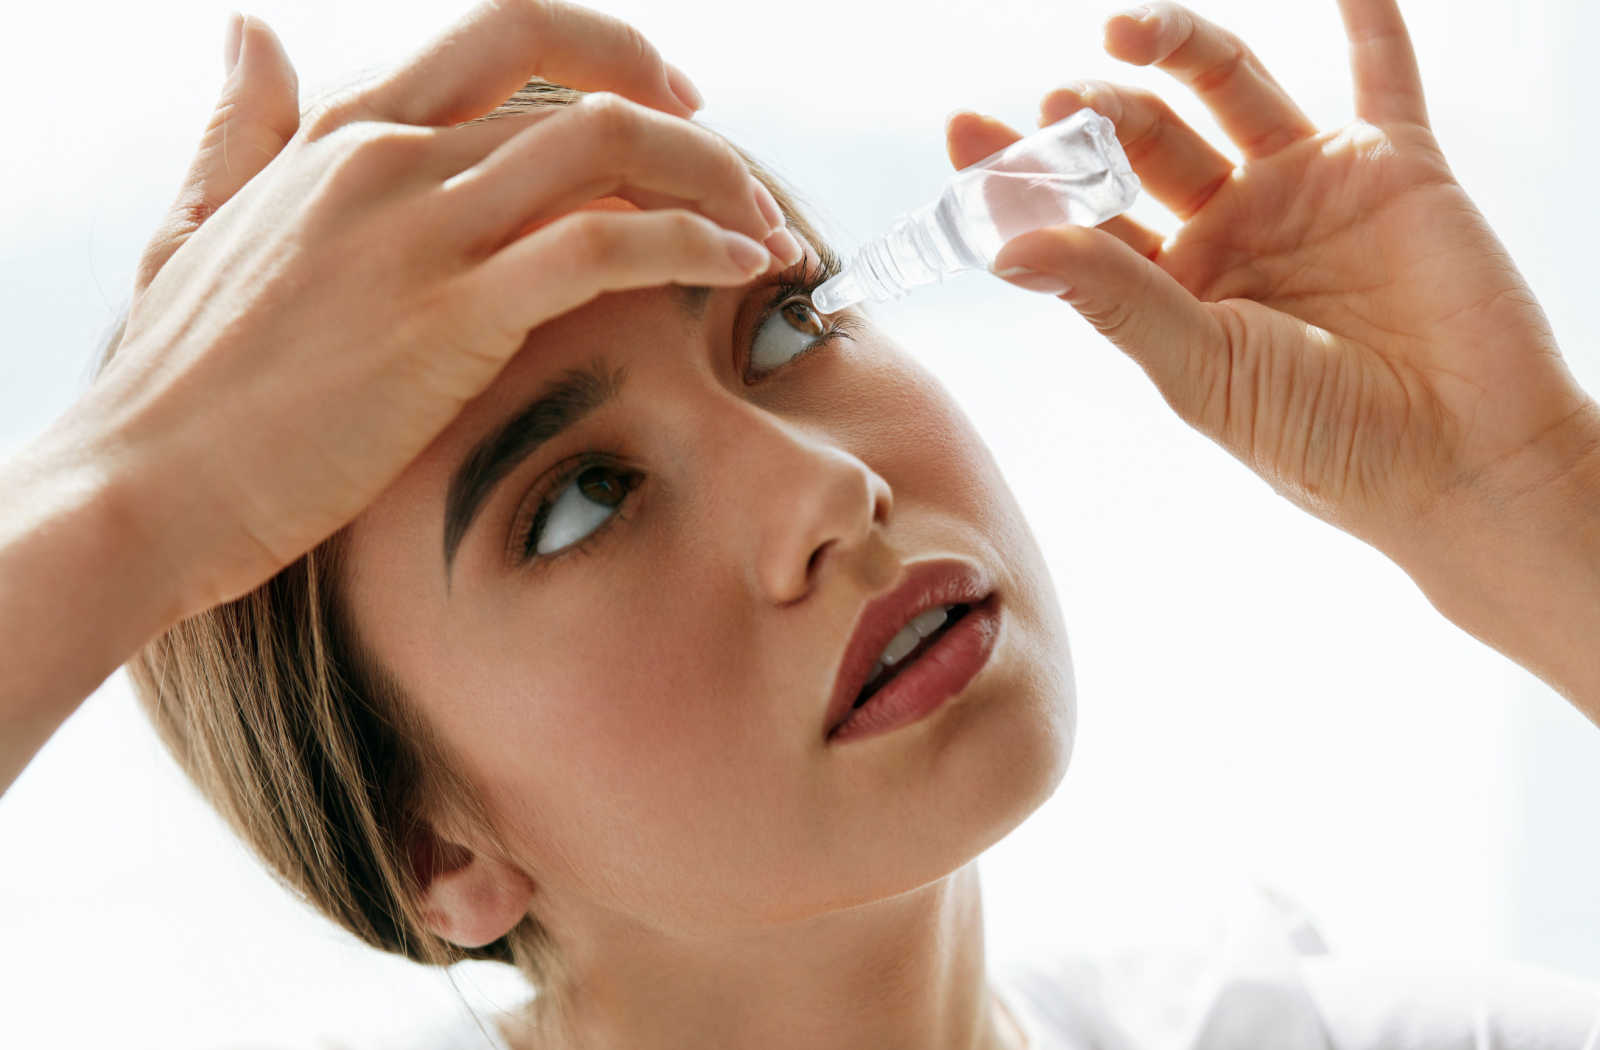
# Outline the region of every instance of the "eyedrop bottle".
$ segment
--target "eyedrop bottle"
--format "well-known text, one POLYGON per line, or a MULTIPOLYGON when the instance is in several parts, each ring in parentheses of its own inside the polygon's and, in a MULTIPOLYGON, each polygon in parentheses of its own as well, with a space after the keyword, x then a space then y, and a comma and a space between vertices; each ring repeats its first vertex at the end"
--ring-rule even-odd
POLYGON ((1065 223, 1093 226, 1129 209, 1140 187, 1108 119, 1086 107, 957 172, 936 201, 898 218, 885 234, 860 247, 839 275, 819 286, 811 300, 817 310, 828 314, 862 300, 882 301, 898 297, 914 287, 942 280, 947 273, 989 267, 1005 242, 1034 229, 1065 223))

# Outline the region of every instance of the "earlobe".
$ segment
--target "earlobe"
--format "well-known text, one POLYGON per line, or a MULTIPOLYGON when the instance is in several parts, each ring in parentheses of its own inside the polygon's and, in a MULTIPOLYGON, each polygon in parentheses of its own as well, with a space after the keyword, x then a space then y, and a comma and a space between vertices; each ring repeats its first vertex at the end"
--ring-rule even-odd
POLYGON ((424 924, 431 932, 461 947, 474 948, 492 943, 514 928, 530 910, 534 891, 532 882, 520 869, 502 859, 440 837, 430 826, 420 825, 408 836, 407 853, 422 893, 421 902, 424 924))

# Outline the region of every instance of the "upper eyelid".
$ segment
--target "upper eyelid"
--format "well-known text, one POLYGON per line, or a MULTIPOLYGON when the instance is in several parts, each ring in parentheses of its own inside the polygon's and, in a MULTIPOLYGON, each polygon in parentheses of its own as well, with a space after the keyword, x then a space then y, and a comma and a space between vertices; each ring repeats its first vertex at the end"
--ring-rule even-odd
POLYGON ((633 498, 633 492, 642 484, 643 472, 627 463, 627 457, 612 451, 591 447, 562 459, 544 470, 525 491, 522 499, 514 509, 506 544, 507 551, 515 565, 522 566, 533 560, 550 560, 558 557, 568 549, 530 559, 525 554, 528 534, 538 514, 551 497, 592 466, 605 466, 624 476, 634 476, 639 479, 629 484, 616 513, 587 536, 569 546, 577 547, 610 526, 622 513, 621 508, 633 498))
MULTIPOLYGON (((795 299, 805 299, 825 326, 834 331, 843 330, 845 319, 830 321, 810 301, 810 297, 827 278, 827 274, 815 271, 808 267, 805 272, 791 277, 786 275, 791 271, 786 271, 766 287, 772 289, 772 294, 752 324, 750 334, 752 338, 773 314, 795 299)), ((748 361, 748 341, 741 332, 737 337, 741 379, 748 385, 753 385, 743 370, 748 361)))

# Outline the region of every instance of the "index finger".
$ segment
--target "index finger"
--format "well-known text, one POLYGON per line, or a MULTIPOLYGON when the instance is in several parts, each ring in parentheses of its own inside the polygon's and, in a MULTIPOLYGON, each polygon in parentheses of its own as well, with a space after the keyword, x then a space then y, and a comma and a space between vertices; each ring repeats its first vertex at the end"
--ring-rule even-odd
POLYGON ((1340 9, 1348 37, 1358 116, 1372 123, 1408 122, 1429 126, 1420 73, 1411 40, 1396 0, 1340 0, 1340 9))
POLYGON ((688 118, 698 106, 698 96, 682 72, 669 65, 639 30, 617 18, 564 0, 483 0, 457 23, 406 62, 350 99, 363 118, 423 126, 452 125, 486 115, 535 76, 583 91, 608 90, 656 109, 688 118), (689 98, 681 99, 674 89, 674 79, 689 98))

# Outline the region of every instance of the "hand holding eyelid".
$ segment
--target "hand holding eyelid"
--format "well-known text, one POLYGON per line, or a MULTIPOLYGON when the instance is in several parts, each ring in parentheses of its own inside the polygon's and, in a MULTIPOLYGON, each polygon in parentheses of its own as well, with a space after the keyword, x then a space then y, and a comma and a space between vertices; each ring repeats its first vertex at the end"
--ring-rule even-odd
POLYGON ((693 87, 620 21, 556 1, 537 5, 485 4, 390 77, 300 118, 294 71, 272 31, 255 18, 243 20, 238 60, 174 211, 144 255, 126 323, 105 371, 33 449, 41 462, 77 463, 85 453, 116 468, 133 530, 159 547, 150 558, 171 566, 172 606, 192 613, 250 591, 357 515, 493 380, 533 328, 608 291, 666 285, 741 285, 774 264, 759 239, 771 234, 774 205, 731 145, 682 117, 692 111, 672 92, 693 87), (583 106, 560 105, 459 127, 418 125, 480 116, 523 82, 530 68, 601 90, 583 106))
MULTIPOLYGON (((1394 0, 1341 0, 1349 38, 1383 43, 1352 49, 1357 119, 1342 129, 1318 132, 1238 38, 1174 3, 1152 3, 1146 15, 1115 15, 1107 25, 1107 48, 1124 61, 1159 66, 1196 89, 1246 157, 1236 166, 1149 91, 1095 82, 1059 89, 1043 99, 1041 122, 1057 121, 1087 105, 1109 117, 1142 184, 1181 221, 1167 237, 1124 216, 1095 229, 1062 225, 1016 237, 994 261, 1017 284, 1058 294, 1146 371, 1172 408, 1302 508, 1380 549, 1421 583, 1447 575, 1438 535, 1462 532, 1464 521, 1499 521, 1517 498, 1574 473, 1600 438, 1600 406, 1573 381, 1542 310, 1506 252, 1453 176, 1431 131, 1411 45, 1394 0)), ((1019 138, 998 121, 965 112, 947 128, 951 160, 957 167, 1019 138)))

